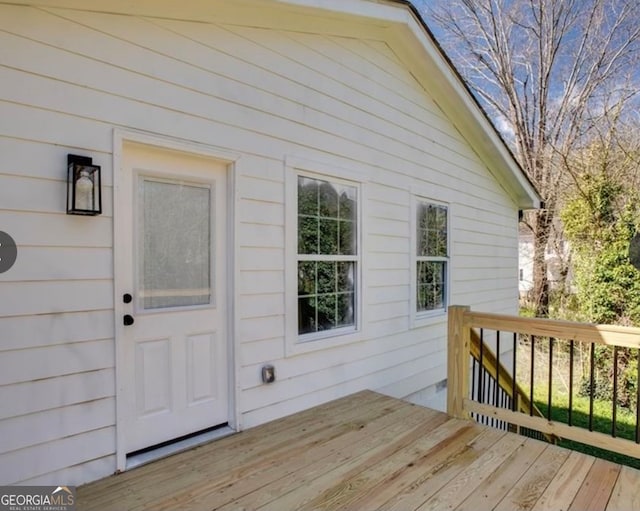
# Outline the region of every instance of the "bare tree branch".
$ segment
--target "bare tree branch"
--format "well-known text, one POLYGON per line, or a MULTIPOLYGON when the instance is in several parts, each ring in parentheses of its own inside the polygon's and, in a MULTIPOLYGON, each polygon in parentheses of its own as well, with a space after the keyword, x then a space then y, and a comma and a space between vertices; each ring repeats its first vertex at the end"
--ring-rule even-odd
POLYGON ((548 309, 548 287, 544 257, 545 246, 557 224, 556 217, 566 186, 579 186, 574 153, 602 134, 605 118, 617 121, 637 114, 628 107, 638 102, 640 73, 633 73, 640 61, 640 3, 635 0, 449 0, 425 5, 425 14, 440 30, 442 43, 482 104, 493 117, 508 126, 513 135, 508 140, 522 167, 535 184, 546 202, 546 210, 530 213, 526 220, 536 239, 534 290, 537 312, 544 316, 548 309))

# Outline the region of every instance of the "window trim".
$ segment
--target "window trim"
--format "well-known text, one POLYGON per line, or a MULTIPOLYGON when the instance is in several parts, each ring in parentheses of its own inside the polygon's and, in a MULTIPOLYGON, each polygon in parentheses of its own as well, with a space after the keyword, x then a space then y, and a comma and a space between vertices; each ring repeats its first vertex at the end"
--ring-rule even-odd
MULTIPOLYGON (((285 299, 286 306, 285 323, 285 355, 288 356, 325 349, 358 341, 363 338, 364 313, 363 300, 363 264, 365 251, 364 242, 364 220, 363 207, 365 200, 365 191, 364 174, 329 162, 321 162, 295 157, 288 157, 285 162, 285 299), (357 254, 355 260, 356 267, 355 299, 354 312, 356 325, 306 334, 298 335, 298 261, 300 260, 298 252, 298 176, 333 182, 354 187, 356 191, 357 202, 356 209, 356 232, 357 254)), ((302 255, 302 260, 308 259, 314 255, 302 255)))
POLYGON ((451 220, 452 216, 450 203, 434 199, 425 195, 413 193, 411 197, 411 220, 410 224, 411 228, 410 258, 411 264, 410 303, 410 319, 412 327, 416 327, 423 326, 435 320, 440 320, 447 314, 451 292, 451 220), (421 204, 431 204, 437 206, 441 206, 447 208, 447 256, 421 257, 417 255, 418 238, 417 240, 418 221, 417 219, 418 207, 421 204), (440 261, 445 263, 445 267, 443 307, 436 309, 425 311, 417 311, 417 263, 422 260, 433 261, 437 262, 440 261))

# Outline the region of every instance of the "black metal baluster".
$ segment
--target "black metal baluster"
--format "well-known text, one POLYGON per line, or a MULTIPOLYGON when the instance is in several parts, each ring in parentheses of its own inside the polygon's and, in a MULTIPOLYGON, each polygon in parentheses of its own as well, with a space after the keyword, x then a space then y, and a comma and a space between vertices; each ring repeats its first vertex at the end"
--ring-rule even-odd
POLYGON ((486 379, 486 372, 484 368, 482 370, 482 383, 483 389, 481 398, 483 403, 487 402, 486 397, 486 395, 485 395, 487 391, 488 383, 486 379))
POLYGON ((513 412, 517 411, 517 400, 516 373, 517 361, 516 363, 517 349, 517 333, 513 333, 513 341, 514 345, 513 352, 513 361, 512 384, 512 397, 511 408, 513 412))
MULTIPOLYGON (((481 369, 482 373, 482 379, 481 379, 483 390, 482 388, 482 392, 481 399, 483 403, 486 402, 486 398, 485 394, 487 390, 486 373, 485 369, 483 368, 481 369)), ((483 424, 487 425, 488 421, 488 420, 484 414, 483 417, 483 424)))
MULTIPOLYGON (((507 408, 507 404, 506 399, 507 395, 506 392, 502 391, 501 392, 502 397, 501 399, 502 403, 501 408, 505 409, 507 408)), ((506 427, 506 423, 503 419, 501 426, 501 429, 506 430, 507 426, 506 427)))
POLYGON ((534 371, 535 349, 535 336, 531 335, 531 352, 530 375, 530 416, 533 416, 533 408, 534 398, 533 394, 534 388, 534 371))
POLYGON ((616 437, 617 408, 617 391, 618 369, 618 346, 614 346, 614 350, 613 365, 614 363, 613 372, 613 393, 612 426, 612 437, 616 437))
POLYGON ((484 349, 484 330, 482 327, 480 330, 480 338, 479 357, 480 371, 482 375, 480 379, 479 386, 480 403, 484 403, 484 376, 485 378, 484 371, 483 355, 484 349))
POLYGON ((590 354, 590 384, 589 397, 590 401, 589 410, 589 431, 593 431, 593 419, 594 397, 594 391, 595 393, 594 384, 594 370, 595 348, 595 343, 591 343, 590 354))
MULTIPOLYGON (((493 383, 492 379, 488 378, 487 381, 487 403, 492 405, 491 398, 493 394, 493 383)), ((493 428, 493 417, 489 416, 488 421, 488 425, 492 426, 493 428)))
POLYGON ((551 421, 552 403, 552 385, 553 363, 553 349, 554 339, 549 337, 549 362, 548 385, 548 396, 547 417, 549 421, 551 421))
POLYGON ((574 368, 573 366, 574 362, 574 340, 570 340, 570 355, 569 378, 569 393, 568 416, 568 425, 571 426, 572 424, 572 416, 573 394, 573 380, 574 376, 573 372, 574 368))
POLYGON ((477 361, 472 356, 472 371, 471 392, 471 397, 472 401, 475 397, 476 399, 475 392, 476 387, 475 382, 477 375, 477 361))
POLYGON ((499 362, 500 354, 500 331, 497 331, 496 346, 496 383, 494 389, 494 402, 496 407, 498 403, 499 376, 499 374, 500 360, 499 362))

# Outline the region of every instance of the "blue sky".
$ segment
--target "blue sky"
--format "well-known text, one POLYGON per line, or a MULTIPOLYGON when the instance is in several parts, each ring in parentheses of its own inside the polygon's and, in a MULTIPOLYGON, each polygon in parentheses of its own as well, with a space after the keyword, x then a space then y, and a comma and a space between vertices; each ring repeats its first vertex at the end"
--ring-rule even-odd
MULTIPOLYGON (((548 91, 550 95, 548 107, 560 106, 561 102, 580 93, 586 86, 592 62, 589 55, 595 58, 595 53, 586 53, 579 50, 579 45, 584 34, 582 23, 587 23, 587 19, 575 18, 567 27, 561 46, 553 64, 548 91), (567 77, 576 60, 576 55, 584 56, 574 82, 568 82, 567 77)), ((538 61, 518 54, 518 48, 525 49, 530 41, 530 37, 526 30, 516 29, 508 33, 515 51, 512 55, 513 72, 521 101, 527 101, 527 110, 531 117, 529 122, 535 122, 536 108, 538 91, 532 78, 536 76, 538 61)), ((624 62, 633 62, 633 57, 628 61, 622 60, 619 68, 603 88, 599 88, 589 98, 591 113, 596 114, 607 105, 611 106, 613 102, 633 92, 637 94, 632 100, 631 107, 626 109, 629 115, 636 115, 640 96, 634 88, 640 81, 640 68, 625 66, 624 62)), ((450 0, 410 0, 420 12, 437 39, 457 67, 462 66, 468 54, 450 38, 445 35, 427 15, 427 6, 450 6, 450 0)), ((614 32, 601 31, 602 26, 596 28, 590 41, 596 49, 600 39, 608 48, 615 48, 638 29, 632 15, 640 12, 640 6, 636 5, 627 21, 614 32), (612 34, 612 41, 607 42, 607 34, 612 34)), ((504 101, 502 88, 484 79, 488 76, 476 67, 477 61, 471 58, 473 66, 460 70, 474 84, 481 85, 482 90, 491 95, 493 100, 504 101)), ((512 135, 512 131, 495 109, 479 98, 481 103, 487 110, 502 134, 508 138, 512 135)), ((618 0, 609 0, 611 8, 606 11, 605 26, 607 22, 613 24, 618 13, 626 4, 618 0)), ((573 3, 569 1, 570 10, 575 11, 575 7, 580 6, 582 2, 573 3)), ((632 52, 640 51, 640 40, 636 40, 632 52)), ((587 15, 593 2, 589 0, 584 2, 587 15)), ((513 5, 509 0, 505 5, 513 5)))

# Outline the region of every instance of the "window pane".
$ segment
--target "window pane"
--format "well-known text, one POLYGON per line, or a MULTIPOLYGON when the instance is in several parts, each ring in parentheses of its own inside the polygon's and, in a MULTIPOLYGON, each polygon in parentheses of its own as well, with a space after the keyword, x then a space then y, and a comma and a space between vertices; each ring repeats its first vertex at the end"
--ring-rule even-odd
POLYGON ((355 314, 355 297, 354 293, 346 293, 338 295, 337 312, 338 315, 337 320, 337 326, 341 327, 346 326, 351 326, 355 324, 354 320, 355 314))
POLYGON ((318 182, 319 181, 299 176, 298 179, 298 214, 317 216, 318 214, 318 182))
POLYGON ((339 221, 339 255, 356 255, 356 226, 355 222, 349 221, 339 221))
POLYGON ((319 197, 318 201, 319 207, 319 214, 321 217, 338 218, 338 192, 336 188, 333 184, 326 181, 318 181, 319 185, 319 197))
POLYGON ((298 254, 318 254, 318 234, 319 226, 317 217, 298 216, 298 254))
POLYGON ((333 219, 319 219, 319 253, 325 255, 337 255, 339 252, 339 242, 338 221, 333 219))
POLYGON ((435 223, 433 228, 436 233, 436 243, 434 247, 434 256, 443 257, 447 257, 447 209, 442 206, 435 207, 437 211, 435 223))
POLYGON ((420 311, 432 310, 444 308, 445 300, 446 263, 442 262, 422 261, 417 262, 417 310, 420 311))
POLYGON ((317 262, 317 270, 318 294, 327 293, 335 293, 337 284, 336 279, 336 275, 337 263, 333 262, 317 262))
POLYGON ((422 286, 418 285, 417 290, 417 310, 422 311, 429 310, 426 305, 427 299, 427 291, 426 286, 422 286))
POLYGON ((428 227, 428 206, 423 203, 419 203, 417 209, 417 256, 424 256, 428 255, 428 235, 429 231, 428 227))
POLYGON ((298 317, 299 325, 298 330, 299 334, 303 334, 315 332, 317 331, 316 311, 316 297, 300 297, 298 300, 298 317))
POLYGON ((298 262, 298 296, 310 295, 314 295, 317 293, 316 288, 316 262, 298 262))
POLYGON ((417 234, 417 256, 424 256, 428 255, 428 249, 427 251, 428 243, 428 230, 424 229, 418 229, 417 234))
POLYGON ((428 205, 424 203, 419 203, 417 209, 417 223, 418 229, 423 230, 428 229, 427 214, 428 205))
POLYGON ((142 179, 139 184, 140 207, 138 217, 138 223, 140 244, 138 262, 140 304, 144 309, 148 309, 209 304, 211 296, 210 262, 211 234, 211 219, 210 188, 142 179))
POLYGON ((430 228, 427 232, 427 254, 424 255, 433 256, 437 255, 436 252, 436 248, 438 244, 438 232, 430 228))
POLYGON ((447 208, 443 206, 439 206, 431 204, 420 203, 417 208, 417 256, 447 257, 447 208))
POLYGON ((299 334, 355 325, 355 262, 328 262, 298 262, 299 316, 299 334))
POLYGON ((318 295, 317 302, 318 309, 317 313, 318 321, 318 331, 332 329, 336 327, 336 314, 337 294, 326 294, 324 295, 318 295))
POLYGON ((339 292, 353 292, 355 289, 355 274, 354 276, 355 264, 352 262, 338 262, 337 265, 337 270, 338 288, 337 288, 339 292))
POLYGON ((350 220, 355 222, 356 218, 356 189, 353 187, 342 186, 339 190, 339 218, 345 220, 350 220))
POLYGON ((356 202, 356 188, 304 177, 298 177, 298 254, 351 255, 357 255, 356 202))

